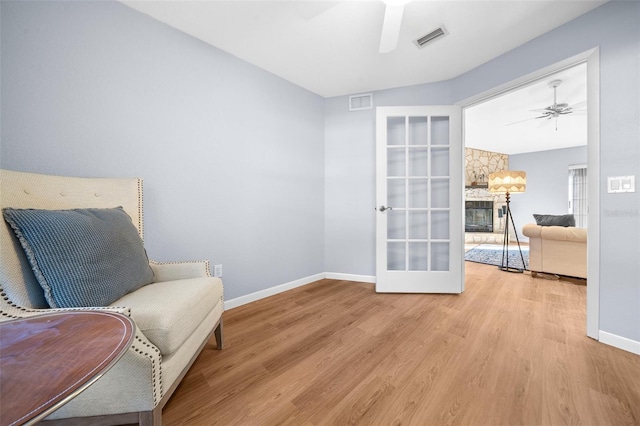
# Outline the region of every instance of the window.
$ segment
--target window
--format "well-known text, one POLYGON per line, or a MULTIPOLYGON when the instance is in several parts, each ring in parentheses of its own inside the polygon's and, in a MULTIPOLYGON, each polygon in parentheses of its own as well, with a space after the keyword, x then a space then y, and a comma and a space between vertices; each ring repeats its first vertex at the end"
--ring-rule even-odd
POLYGON ((569 166, 569 178, 568 182, 569 204, 569 213, 575 215, 576 227, 587 228, 587 215, 588 211, 587 200, 587 170, 586 165, 576 165, 574 166, 569 166))

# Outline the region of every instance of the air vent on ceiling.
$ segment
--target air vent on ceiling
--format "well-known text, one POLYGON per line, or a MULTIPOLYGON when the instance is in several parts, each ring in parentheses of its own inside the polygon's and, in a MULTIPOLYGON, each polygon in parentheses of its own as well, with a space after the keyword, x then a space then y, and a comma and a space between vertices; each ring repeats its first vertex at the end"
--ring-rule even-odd
POLYGON ((416 45, 421 48, 430 43, 448 34, 448 32, 444 26, 440 26, 440 27, 433 31, 415 40, 416 45))
POLYGON ((353 95, 349 96, 349 111, 355 111, 359 110, 372 109, 373 105, 373 101, 372 99, 373 95, 371 93, 367 94, 363 94, 353 95))

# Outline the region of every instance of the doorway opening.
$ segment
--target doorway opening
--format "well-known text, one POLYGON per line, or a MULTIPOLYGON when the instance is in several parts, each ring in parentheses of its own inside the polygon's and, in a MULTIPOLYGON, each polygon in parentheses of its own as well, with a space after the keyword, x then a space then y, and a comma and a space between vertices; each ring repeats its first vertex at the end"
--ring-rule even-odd
MULTIPOLYGON (((587 314, 586 335, 599 340, 599 236, 597 232, 599 224, 599 53, 597 48, 522 77, 461 102, 463 113, 463 138, 467 159, 470 155, 469 150, 483 150, 513 157, 513 164, 500 164, 503 170, 522 170, 526 167, 536 169, 536 163, 545 168, 544 152, 560 149, 564 154, 585 155, 585 159, 572 161, 573 164, 586 162, 589 182, 588 192, 589 208, 588 219, 587 280, 587 314), (501 116, 502 123, 493 127, 493 133, 484 133, 484 139, 495 143, 498 139, 503 139, 503 145, 488 149, 476 144, 474 138, 478 129, 477 123, 470 121, 476 111, 481 111, 489 105, 496 106, 506 99, 517 99, 518 95, 539 96, 543 101, 513 104, 509 107, 489 108, 496 123, 501 116), (563 131, 576 126, 570 120, 580 123, 581 130, 573 133, 584 140, 581 144, 570 141, 568 146, 560 147, 549 143, 560 138, 563 131), (519 109, 525 116, 519 118, 508 112, 499 113, 501 108, 519 109), (547 137, 535 136, 537 130, 548 126, 547 137), (521 136, 514 137, 520 126, 521 136), (525 142, 519 147, 515 146, 517 142, 525 142)), ((521 229, 524 225, 533 221, 532 213, 546 213, 532 210, 549 200, 549 192, 535 193, 531 179, 541 175, 537 170, 527 182, 529 194, 518 195, 512 204, 518 235, 522 236, 521 229)), ((497 170, 489 170, 498 166, 497 162, 489 160, 485 169, 464 170, 466 181, 470 176, 485 175, 497 170)), ((567 195, 563 194, 561 206, 550 205, 549 209, 567 213, 567 195)), ((565 179, 557 185, 566 192, 567 167, 559 171, 565 179)), ((469 182, 465 182, 465 193, 470 191, 469 182)), ((473 159, 479 155, 474 151, 473 159)))

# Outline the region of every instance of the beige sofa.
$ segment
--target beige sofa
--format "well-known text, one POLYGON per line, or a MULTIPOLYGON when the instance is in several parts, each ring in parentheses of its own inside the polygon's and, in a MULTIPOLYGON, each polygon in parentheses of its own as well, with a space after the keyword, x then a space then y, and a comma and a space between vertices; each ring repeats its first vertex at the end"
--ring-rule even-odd
MULTIPOLYGON (((218 349, 222 348, 223 285, 220 279, 211 276, 208 261, 184 262, 150 263, 154 281, 125 295, 106 307, 68 308, 52 309, 43 295, 43 290, 36 278, 18 240, 5 220, 0 228, 0 301, 0 321, 4 321, 67 309, 79 309, 116 311, 131 317, 136 324, 135 337, 132 346, 116 364, 90 387, 45 419, 57 423, 102 425, 111 424, 161 424, 162 408, 207 342, 215 333, 218 349)), ((139 235, 143 237, 142 180, 136 179, 70 178, 0 170, 0 203, 2 208, 57 210, 84 208, 106 209, 121 206, 130 217, 139 235)))
POLYGON ((534 224, 525 224, 522 230, 523 234, 529 238, 529 268, 534 276, 539 272, 587 279, 587 230, 583 228, 556 226, 541 226, 534 224))

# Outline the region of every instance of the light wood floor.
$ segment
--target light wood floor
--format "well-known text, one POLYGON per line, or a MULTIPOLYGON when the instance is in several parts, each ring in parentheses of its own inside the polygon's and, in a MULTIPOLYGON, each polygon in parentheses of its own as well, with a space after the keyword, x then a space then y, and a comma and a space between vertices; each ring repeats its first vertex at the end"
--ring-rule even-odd
POLYGON ((466 262, 466 291, 461 295, 376 294, 372 284, 324 280, 225 312, 225 350, 205 349, 163 411, 164 425, 406 425, 640 425, 640 357, 596 342, 585 336, 585 286, 565 282, 533 278, 529 275, 500 272, 496 267, 466 262))

